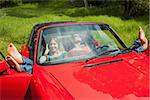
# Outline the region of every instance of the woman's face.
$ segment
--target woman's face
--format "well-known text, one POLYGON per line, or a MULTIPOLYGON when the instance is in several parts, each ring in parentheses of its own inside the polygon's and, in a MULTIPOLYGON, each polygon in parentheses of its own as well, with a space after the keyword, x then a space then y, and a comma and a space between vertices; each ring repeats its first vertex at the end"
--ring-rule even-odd
POLYGON ((50 51, 52 52, 56 52, 58 49, 58 44, 56 40, 54 39, 53 38, 50 42, 50 51))

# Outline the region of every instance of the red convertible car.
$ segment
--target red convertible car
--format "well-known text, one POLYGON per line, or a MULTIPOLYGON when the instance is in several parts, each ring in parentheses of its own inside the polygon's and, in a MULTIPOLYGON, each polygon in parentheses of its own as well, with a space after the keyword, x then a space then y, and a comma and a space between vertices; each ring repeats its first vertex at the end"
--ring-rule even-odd
MULTIPOLYGON (((24 57, 30 58, 33 62, 32 69, 32 73, 24 72, 19 72, 15 69, 10 67, 10 65, 5 59, 0 61, 0 100, 7 100, 11 99, 16 100, 26 99, 59 100, 118 100, 148 100, 150 96, 149 91, 150 91, 149 82, 149 50, 145 50, 144 52, 137 52, 129 49, 114 30, 108 25, 103 23, 94 23, 66 21, 64 22, 50 22, 46 23, 38 24, 34 26, 32 31, 28 42, 26 46, 24 46, 20 52, 24 57), (55 52, 59 47, 59 52, 53 55, 48 52, 55 52), (66 55, 61 56, 60 52, 66 55)), ((3 54, 0 52, 4 59, 5 58, 3 54)))

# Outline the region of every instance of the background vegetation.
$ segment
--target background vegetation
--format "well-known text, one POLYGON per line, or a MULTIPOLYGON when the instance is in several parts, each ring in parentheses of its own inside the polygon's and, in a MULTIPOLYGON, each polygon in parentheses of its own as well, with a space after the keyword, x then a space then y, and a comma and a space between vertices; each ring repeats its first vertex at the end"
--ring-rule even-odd
POLYGON ((141 26, 143 27, 145 31, 147 31, 147 27, 149 23, 149 8, 143 8, 142 4, 143 5, 144 4, 148 5, 149 4, 148 0, 125 0, 122 2, 115 0, 117 1, 105 0, 101 0, 101 2, 97 2, 97 0, 95 0, 91 2, 91 0, 42 0, 38 1, 32 0, 1 0, 0 3, 1 7, 0 12, 0 51, 6 53, 7 46, 10 42, 14 43, 17 47, 19 50, 22 44, 27 42, 30 33, 33 26, 36 24, 44 22, 59 21, 65 21, 72 20, 70 21, 92 22, 99 22, 106 23, 112 26, 118 33, 128 46, 130 46, 137 37, 138 33, 138 27, 141 26), (85 5, 86 1, 88 4, 85 5), (134 2, 129 2, 129 1, 133 1, 134 2))

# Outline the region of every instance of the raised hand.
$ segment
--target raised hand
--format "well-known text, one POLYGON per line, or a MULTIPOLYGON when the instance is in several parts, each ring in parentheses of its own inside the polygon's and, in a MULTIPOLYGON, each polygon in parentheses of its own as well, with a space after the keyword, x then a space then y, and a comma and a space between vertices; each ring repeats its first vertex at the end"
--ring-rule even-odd
POLYGON ((139 27, 139 37, 141 40, 146 38, 143 30, 142 27, 139 27))
POLYGON ((143 30, 142 27, 139 27, 139 38, 141 42, 143 47, 145 48, 143 49, 147 49, 148 45, 148 41, 147 38, 146 38, 143 30))
POLYGON ((48 44, 46 44, 46 49, 44 55, 47 55, 49 52, 50 51, 48 47, 48 44))

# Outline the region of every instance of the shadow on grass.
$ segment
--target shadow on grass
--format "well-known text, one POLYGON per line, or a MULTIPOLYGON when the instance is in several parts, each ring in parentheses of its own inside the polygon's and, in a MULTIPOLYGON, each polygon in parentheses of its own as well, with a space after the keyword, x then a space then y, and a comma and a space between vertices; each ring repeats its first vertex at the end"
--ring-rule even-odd
POLYGON ((23 18, 27 18, 38 17, 35 12, 37 12, 36 9, 26 8, 11 8, 13 9, 9 9, 5 11, 6 15, 9 16, 18 17, 23 18))

